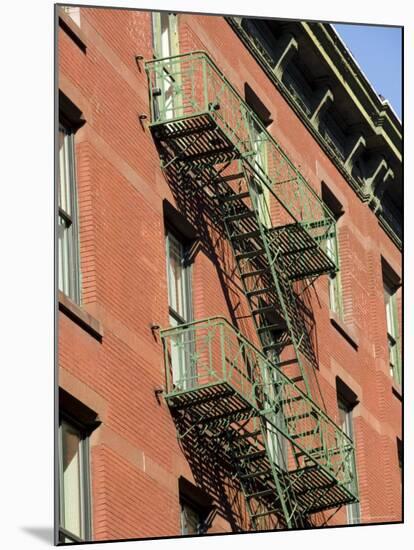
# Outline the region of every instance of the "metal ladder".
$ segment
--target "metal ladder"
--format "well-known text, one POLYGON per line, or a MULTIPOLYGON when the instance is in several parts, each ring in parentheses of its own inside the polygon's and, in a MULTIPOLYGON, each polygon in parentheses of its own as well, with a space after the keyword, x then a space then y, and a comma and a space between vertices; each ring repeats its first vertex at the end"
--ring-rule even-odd
POLYGON ((232 432, 229 444, 229 454, 232 458, 236 471, 236 475, 241 487, 245 500, 251 526, 254 530, 267 530, 279 528, 297 528, 306 526, 306 520, 295 497, 295 493, 292 489, 288 472, 277 464, 269 449, 265 422, 261 417, 250 430, 240 427, 232 432))
POLYGON ((255 203, 250 174, 243 165, 243 161, 239 161, 239 170, 223 176, 223 167, 228 167, 230 163, 223 163, 219 169, 216 164, 197 166, 192 175, 196 177, 203 171, 208 174, 209 188, 213 191, 218 202, 228 241, 230 242, 237 265, 238 271, 248 303, 258 338, 265 353, 273 352, 278 357, 288 345, 292 345, 295 354, 287 361, 280 361, 280 368, 297 366, 299 371, 294 378, 295 382, 303 385, 306 393, 312 398, 312 393, 305 366, 312 368, 317 364, 305 319, 306 310, 293 289, 293 282, 289 277, 289 268, 275 239, 273 228, 264 227, 255 203), (269 331, 275 336, 274 341, 268 342, 269 331))

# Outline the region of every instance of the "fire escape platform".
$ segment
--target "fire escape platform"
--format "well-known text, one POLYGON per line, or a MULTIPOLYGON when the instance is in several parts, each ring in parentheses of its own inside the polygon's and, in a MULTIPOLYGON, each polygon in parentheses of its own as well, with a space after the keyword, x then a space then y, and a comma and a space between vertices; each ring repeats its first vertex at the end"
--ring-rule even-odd
POLYGON ((279 211, 279 229, 290 227, 280 239, 280 244, 286 247, 291 239, 292 250, 284 252, 285 265, 290 264, 291 279, 304 278, 335 271, 336 267, 326 255, 321 244, 326 238, 335 236, 335 221, 330 212, 236 89, 225 77, 211 58, 204 52, 199 51, 163 59, 145 62, 150 85, 151 129, 156 142, 163 148, 163 169, 174 163, 193 168, 208 168, 239 159, 245 172, 247 187, 261 188, 268 196, 270 210, 279 211), (259 132, 260 138, 254 137, 259 132))
MULTIPOLYGON (((239 437, 238 424, 252 418, 260 418, 260 412, 225 380, 215 383, 196 387, 188 390, 176 391, 165 395, 166 400, 171 408, 182 411, 189 411, 200 427, 213 428, 214 437, 224 434, 229 439, 237 442, 237 456, 233 461, 247 460, 250 479, 255 478, 256 494, 255 498, 271 510, 275 505, 275 501, 278 497, 273 477, 270 456, 266 453, 261 431, 254 433, 245 432, 243 437, 239 437)), ((348 504, 356 501, 355 497, 335 479, 333 475, 316 463, 302 468, 285 471, 276 465, 275 468, 281 481, 288 481, 291 491, 294 495, 300 509, 305 514, 311 514, 348 504)), ((306 460, 311 460, 310 453, 306 460)))
POLYGON ((301 508, 308 513, 315 513, 354 502, 357 500, 348 490, 332 478, 330 474, 318 466, 307 466, 307 467, 290 472, 290 480, 298 502, 301 508))
POLYGON ((165 399, 170 407, 182 411, 191 409, 192 415, 199 418, 201 423, 207 424, 222 421, 226 418, 229 422, 251 418, 255 412, 251 403, 236 390, 231 384, 226 381, 218 381, 220 382, 211 383, 180 391, 176 389, 172 392, 165 395, 165 399))
POLYGON ((244 470, 242 476, 254 484, 255 488, 250 497, 258 500, 270 510, 278 506, 277 484, 282 485, 294 499, 301 513, 305 515, 357 501, 353 486, 352 469, 354 454, 352 442, 328 416, 282 372, 278 372, 277 380, 271 384, 265 381, 271 380, 275 365, 221 316, 197 321, 161 331, 167 370, 167 388, 165 398, 170 408, 180 412, 180 418, 187 418, 186 427, 187 432, 194 427, 206 437, 220 438, 224 445, 230 445, 233 467, 244 470), (282 465, 275 461, 266 449, 269 433, 283 438, 290 449, 290 459, 282 465), (188 377, 174 383, 171 377, 171 357, 187 357, 187 367, 188 377), (290 419, 280 426, 273 423, 271 410, 262 410, 269 391, 274 394, 274 412, 283 407, 283 416, 290 419))
MULTIPOLYGON (((177 160, 181 162, 201 163, 205 160, 221 163, 241 157, 241 152, 217 123, 215 119, 209 111, 197 115, 152 125, 153 136, 169 149, 171 158, 165 160, 169 162, 177 160)), ((321 247, 317 239, 312 237, 306 227, 298 222, 271 228, 271 249, 283 258, 287 274, 291 280, 298 280, 308 277, 335 272, 336 266, 321 247)), ((240 220, 249 215, 249 211, 253 213, 244 202, 237 198, 234 194, 240 220)), ((323 229, 325 224, 329 225, 332 220, 322 220, 313 224, 323 229)), ((259 230, 258 225, 254 223, 253 216, 249 216, 248 221, 259 230)), ((233 221, 237 221, 237 215, 233 215, 233 221)))
POLYGON ((328 257, 317 242, 313 239, 301 224, 290 224, 279 227, 271 228, 272 242, 272 246, 280 250, 279 255, 289 261, 284 262, 288 275, 291 280, 299 280, 309 276, 318 276, 325 273, 331 273, 335 271, 335 264, 328 257))
POLYGON ((232 142, 221 129, 209 111, 180 119, 169 120, 151 125, 153 135, 155 139, 165 143, 170 150, 171 159, 187 162, 197 163, 206 160, 216 163, 225 162, 230 159, 237 158, 240 156, 237 150, 232 142))

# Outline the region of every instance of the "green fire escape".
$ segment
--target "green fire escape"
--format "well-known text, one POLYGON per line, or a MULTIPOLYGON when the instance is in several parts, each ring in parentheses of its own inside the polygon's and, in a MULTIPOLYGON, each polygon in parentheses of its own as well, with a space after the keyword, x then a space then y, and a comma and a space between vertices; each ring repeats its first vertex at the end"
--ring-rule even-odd
POLYGON ((166 399, 170 407, 185 420, 179 438, 193 437, 220 442, 222 454, 245 496, 251 529, 305 526, 310 514, 358 501, 353 444, 313 400, 310 376, 317 365, 310 334, 308 313, 296 289, 297 281, 313 279, 338 269, 328 254, 325 242, 336 238, 335 220, 259 119, 205 52, 193 53, 146 62, 150 90, 151 130, 161 156, 163 169, 203 190, 216 205, 235 258, 261 348, 257 348, 222 318, 204 320, 160 331, 164 344, 167 379, 166 399))

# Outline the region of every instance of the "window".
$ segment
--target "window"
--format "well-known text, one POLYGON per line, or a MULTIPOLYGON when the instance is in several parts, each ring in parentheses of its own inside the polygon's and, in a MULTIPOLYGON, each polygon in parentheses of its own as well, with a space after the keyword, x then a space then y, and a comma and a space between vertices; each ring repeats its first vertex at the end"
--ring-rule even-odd
POLYGON ((80 281, 77 207, 75 173, 75 161, 73 137, 73 130, 61 123, 59 127, 59 161, 58 184, 58 288, 76 303, 80 303, 80 281))
POLYGON ((181 502, 181 534, 185 535, 202 534, 202 522, 199 511, 194 508, 185 502, 181 502))
MULTIPOLYGON (((256 172, 260 174, 265 178, 267 177, 267 148, 266 150, 267 139, 265 131, 260 125, 253 120, 252 119, 250 127, 250 136, 253 148, 254 154, 253 160, 256 172)), ((259 219, 265 227, 270 228, 272 224, 271 220, 269 204, 269 190, 266 185, 260 181, 257 177, 254 182, 252 182, 253 199, 254 205, 259 215, 259 219)))
MULTIPOLYGON (((159 97, 154 97, 156 118, 160 117, 170 119, 174 117, 177 107, 177 90, 180 88, 181 76, 177 71, 181 65, 167 62, 162 66, 162 72, 158 72, 156 76, 156 87, 160 90, 159 97)), ((160 59, 172 57, 179 54, 178 38, 177 15, 163 12, 152 12, 152 29, 154 57, 160 59)))
POLYGON ((384 297, 386 317, 387 335, 390 374, 397 384, 401 384, 401 371, 399 345, 397 307, 396 292, 396 288, 387 276, 387 274, 383 272, 384 286, 384 297))
MULTIPOLYGON (((274 462, 280 467, 286 469, 287 452, 286 443, 286 438, 280 433, 279 429, 284 430, 285 426, 284 414, 281 408, 275 407, 275 403, 279 396, 280 380, 280 373, 277 366, 280 360, 279 354, 281 330, 268 329, 261 332, 261 340, 263 346, 270 346, 265 353, 267 357, 272 364, 273 368, 265 368, 263 372, 264 391, 263 394, 263 409, 273 409, 273 412, 266 413, 265 421, 267 437, 267 447, 270 455, 274 462)), ((279 322, 280 319, 272 319, 268 317, 266 321, 267 326, 279 322)))
POLYGON ((264 401, 263 405, 264 409, 272 409, 272 412, 268 412, 265 416, 266 433, 268 450, 273 462, 283 469, 287 469, 287 456, 286 439, 279 430, 286 431, 284 414, 282 409, 275 406, 280 397, 279 393, 280 383, 280 374, 277 367, 270 369, 265 369, 264 374, 264 401))
POLYGON ((153 44, 154 56, 157 58, 163 58, 172 56, 178 54, 177 20, 177 18, 175 14, 163 12, 152 12, 152 26, 153 44))
MULTIPOLYGON (((338 267, 338 272, 329 275, 328 283, 329 301, 329 305, 331 312, 335 313, 342 320, 344 314, 343 309, 342 286, 341 282, 340 263, 339 245, 337 235, 331 233, 326 238, 326 252, 328 256, 338 267)), ((322 185, 322 199, 325 205, 330 211, 337 222, 344 212, 341 204, 323 182, 322 185)))
MULTIPOLYGON (((346 435, 354 442, 353 423, 353 409, 357 403, 355 394, 345 387, 344 393, 341 393, 338 389, 337 397, 339 417, 339 421, 338 424, 346 435)), ((348 504, 346 507, 347 521, 348 524, 356 524, 360 523, 360 509, 358 501, 357 503, 348 504)), ((339 381, 339 385, 346 386, 339 381)))
MULTIPOLYGON (((343 317, 343 304, 342 297, 341 278, 340 271, 329 275, 328 287, 329 291, 329 302, 330 310, 342 319, 343 317)), ((326 240, 326 249, 328 257, 339 267, 339 252, 337 239, 335 235, 329 235, 326 240)))
MULTIPOLYGON (((168 230, 166 236, 167 275, 168 283, 169 320, 172 327, 178 326, 192 321, 191 271, 191 265, 189 262, 189 247, 183 242, 172 232, 168 230)), ((186 335, 178 334, 172 341, 171 355, 172 377, 173 383, 177 387, 186 388, 190 387, 195 381, 195 374, 192 370, 190 359, 190 344, 189 340, 190 336, 187 331, 186 335)))
POLYGON ((188 260, 188 247, 181 241, 170 231, 167 231, 166 239, 167 257, 168 288, 169 306, 171 321, 175 324, 180 324, 190 322, 192 316, 191 312, 192 308, 191 303, 191 266, 188 260))
POLYGON ((60 542, 77 542, 91 539, 89 480, 89 456, 88 433, 85 428, 69 417, 62 415, 59 426, 59 536, 60 542))
POLYGON ((182 535, 196 535, 206 533, 212 522, 213 518, 217 511, 212 504, 212 498, 200 488, 194 485, 184 478, 180 476, 179 481, 180 507, 180 522, 182 535))

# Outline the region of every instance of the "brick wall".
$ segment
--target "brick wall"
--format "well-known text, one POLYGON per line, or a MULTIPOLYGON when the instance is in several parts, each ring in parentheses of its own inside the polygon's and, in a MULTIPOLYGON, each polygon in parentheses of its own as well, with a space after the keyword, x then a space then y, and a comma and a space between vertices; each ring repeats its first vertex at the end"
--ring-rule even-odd
MULTIPOLYGON (((99 321, 104 329, 101 342, 89 334, 60 311, 59 316, 59 361, 61 386, 95 410, 103 421, 91 438, 91 469, 93 512, 93 537, 97 540, 179 534, 178 476, 195 479, 177 441, 175 427, 164 401, 158 402, 154 392, 165 384, 161 341, 151 330, 151 324, 168 326, 168 308, 162 200, 175 200, 160 168, 159 156, 148 128, 139 124, 138 114, 149 113, 147 84, 142 62, 137 64, 135 55, 152 58, 150 20, 147 12, 95 9, 81 9, 81 29, 87 46, 84 53, 64 31, 59 28, 59 87, 85 115, 86 123, 76 134, 77 178, 79 210, 82 287, 82 308, 99 321)), ((224 19, 205 16, 179 15, 180 50, 206 49, 242 95, 247 81, 271 112, 274 121, 269 129, 318 193, 323 180, 345 207, 339 231, 344 305, 344 328, 358 344, 354 345, 330 322, 327 276, 319 278, 308 295, 316 320, 315 336, 320 364, 318 375, 328 413, 337 420, 335 376, 342 378, 358 396, 359 402, 354 412, 362 518, 364 522, 400 520, 400 488, 395 437, 400 437, 400 402, 389 376, 380 255, 400 270, 400 254, 381 229, 373 213, 357 197, 246 50, 224 19)), ((194 313, 197 318, 224 314, 255 341, 246 302, 240 291, 228 245, 210 230, 208 241, 216 247, 215 252, 202 247, 196 256, 193 271, 194 313)), ((211 532, 231 530, 227 518, 217 516, 211 532)), ((330 520, 333 525, 346 521, 343 509, 330 520)))

